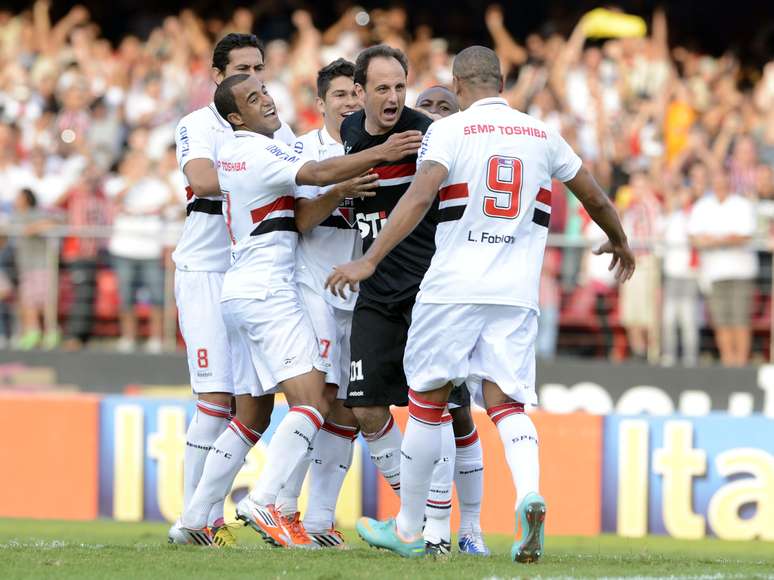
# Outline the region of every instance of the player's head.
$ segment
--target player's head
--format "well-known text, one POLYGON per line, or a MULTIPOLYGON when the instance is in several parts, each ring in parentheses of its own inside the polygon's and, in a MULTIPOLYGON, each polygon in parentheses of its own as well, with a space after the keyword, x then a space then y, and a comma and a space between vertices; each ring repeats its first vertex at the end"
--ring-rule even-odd
POLYGON ((363 101, 368 125, 379 134, 385 133, 394 127, 400 117, 405 103, 408 67, 408 61, 403 51, 384 45, 378 45, 363 50, 358 56, 355 64, 354 79, 357 91, 363 101))
POLYGON ((357 93, 353 80, 355 65, 349 61, 339 58, 318 71, 317 80, 317 105, 318 109, 325 119, 326 126, 332 126, 338 131, 344 118, 362 108, 362 103, 357 93))
POLYGON ((220 40, 216 45, 213 52, 212 69, 212 75, 216 84, 220 84, 225 78, 237 74, 252 74, 262 79, 264 67, 264 50, 263 46, 254 34, 229 33, 220 40))
POLYGON ((440 85, 436 85, 425 90, 418 97, 416 103, 415 108, 426 113, 432 118, 436 120, 454 114, 460 110, 459 104, 456 95, 449 89, 440 85))
POLYGON ((477 100, 485 97, 498 95, 503 90, 503 80, 499 60, 494 50, 481 46, 471 46, 458 53, 454 59, 452 68, 454 91, 458 97, 461 108, 465 109, 477 100))
POLYGON ((281 126, 273 99, 269 95, 263 82, 252 75, 244 74, 239 74, 225 78, 215 91, 214 103, 219 114, 230 123, 234 130, 247 130, 271 137, 281 126))

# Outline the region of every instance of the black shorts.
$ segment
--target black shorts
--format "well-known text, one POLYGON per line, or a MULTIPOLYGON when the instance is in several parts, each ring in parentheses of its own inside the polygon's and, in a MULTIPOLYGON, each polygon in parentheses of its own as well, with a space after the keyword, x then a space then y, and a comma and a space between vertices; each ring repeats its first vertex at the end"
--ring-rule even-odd
MULTIPOLYGON (((354 308, 350 343, 351 347, 351 371, 345 406, 350 407, 377 406, 406 406, 408 402, 408 387, 403 367, 403 357, 415 298, 396 303, 383 303, 366 298, 360 295, 354 308)), ((470 405, 469 391, 463 386, 453 389, 449 402, 460 406, 470 405)))

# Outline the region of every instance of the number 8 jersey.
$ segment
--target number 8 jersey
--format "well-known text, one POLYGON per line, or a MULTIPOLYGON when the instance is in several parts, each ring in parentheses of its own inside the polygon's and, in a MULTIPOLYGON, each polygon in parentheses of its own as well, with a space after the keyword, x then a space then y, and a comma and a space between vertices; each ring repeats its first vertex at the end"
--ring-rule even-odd
POLYGON ((417 162, 432 161, 443 165, 449 172, 439 191, 438 225, 435 236, 436 252, 420 287, 418 302, 492 304, 520 306, 538 310, 539 282, 551 211, 551 178, 566 182, 573 178, 581 167, 581 161, 562 137, 539 120, 512 109, 503 98, 486 98, 475 102, 468 109, 432 123, 424 138, 417 162))

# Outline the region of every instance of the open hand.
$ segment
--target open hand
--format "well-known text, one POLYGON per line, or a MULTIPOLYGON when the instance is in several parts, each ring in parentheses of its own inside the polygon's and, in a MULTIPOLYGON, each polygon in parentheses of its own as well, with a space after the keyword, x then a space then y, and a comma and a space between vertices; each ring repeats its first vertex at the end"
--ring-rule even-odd
POLYGON ((358 283, 370 277, 375 272, 375 266, 363 257, 357 260, 338 266, 334 267, 333 271, 328 277, 325 284, 325 288, 329 289, 333 294, 345 299, 346 298, 345 289, 348 285, 350 292, 356 292, 358 289, 358 283))
POLYGON ((599 255, 608 253, 613 255, 608 269, 614 272, 615 279, 620 283, 625 282, 631 278, 635 270, 635 260, 634 255, 626 242, 622 245, 615 245, 609 240, 592 252, 596 255, 599 255))
POLYGON ((382 146, 385 152, 384 161, 398 161, 407 156, 415 154, 419 149, 424 135, 419 131, 413 130, 392 134, 382 146))
POLYGON ((340 199, 360 197, 358 198, 375 197, 375 190, 378 186, 379 175, 373 172, 369 172, 340 183, 335 186, 340 199))

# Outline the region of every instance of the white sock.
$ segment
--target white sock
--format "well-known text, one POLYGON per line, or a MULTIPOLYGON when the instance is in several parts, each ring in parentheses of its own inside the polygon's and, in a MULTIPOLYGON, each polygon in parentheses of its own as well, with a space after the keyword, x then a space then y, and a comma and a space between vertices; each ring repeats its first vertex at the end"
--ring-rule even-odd
POLYGON ((184 527, 195 529, 200 529, 212 523, 211 519, 214 505, 219 503, 222 517, 222 504, 224 499, 229 492, 236 476, 243 465, 247 454, 260 438, 261 434, 246 427, 235 418, 231 422, 228 427, 214 442, 206 460, 201 478, 188 507, 183 514, 181 522, 184 527))
POLYGON ((539 492, 539 466, 538 439, 536 429, 529 416, 525 414, 521 403, 508 403, 487 409, 487 412, 497 427, 504 447, 505 454, 517 492, 516 507, 518 507, 524 497, 531 492, 539 492))
POLYGON ((451 542, 451 515, 455 452, 455 441, 451 415, 447 413, 442 418, 442 440, 441 457, 434 466, 425 511, 426 520, 423 533, 425 541, 437 544, 442 541, 451 542))
POLYGON ((482 447, 475 426, 473 431, 465 436, 456 438, 455 482, 460 512, 460 534, 480 531, 480 520, 481 504, 483 493, 483 460, 482 447))
POLYGON ((209 451, 214 442, 223 432, 229 424, 230 414, 230 407, 223 406, 210 402, 199 400, 196 405, 196 409, 187 430, 186 439, 186 445, 184 453, 184 500, 183 511, 187 508, 200 480, 209 451))
POLYGON ((308 506, 303 522, 306 529, 311 532, 325 532, 334 526, 336 505, 341 488, 348 470, 352 462, 354 442, 358 432, 357 428, 326 422, 318 433, 315 443, 314 455, 310 471, 310 489, 308 506))
MULTIPOLYGON (((314 447, 310 446, 307 451, 291 474, 288 480, 281 489, 277 497, 275 505, 278 510, 285 516, 291 517, 298 511, 298 500, 312 460, 314 447)), ((312 444, 316 446, 317 436, 312 444)))
POLYGON ((378 432, 371 434, 362 433, 368 445, 371 459, 395 492, 400 494, 400 473, 402 436, 391 415, 389 419, 378 432))
POLYGON ((302 461, 324 421, 318 410, 310 406, 294 406, 280 423, 268 444, 265 464, 267 468, 262 470, 261 474, 256 484, 250 493, 251 499, 261 505, 270 505, 275 504, 280 491, 298 465, 302 461))
POLYGON ((432 402, 423 398, 419 393, 409 389, 409 418, 401 449, 401 507, 396 519, 398 531, 405 538, 412 538, 421 534, 426 506, 434 468, 442 453, 442 417, 446 404, 432 402))

